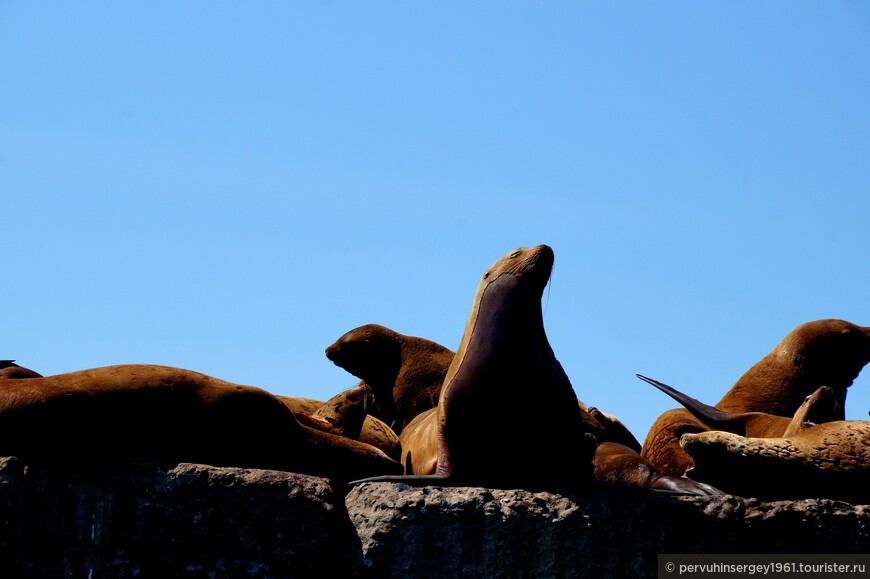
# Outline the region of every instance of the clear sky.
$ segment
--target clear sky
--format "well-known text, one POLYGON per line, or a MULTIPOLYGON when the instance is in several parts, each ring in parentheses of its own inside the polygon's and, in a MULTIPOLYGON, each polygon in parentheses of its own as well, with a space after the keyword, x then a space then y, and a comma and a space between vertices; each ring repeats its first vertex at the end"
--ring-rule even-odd
MULTIPOLYGON (((0 183, 4 313, 0 355, 47 374, 121 363, 155 363, 182 367, 281 393, 326 399, 357 380, 325 359, 324 348, 346 331, 370 321, 457 348, 480 275, 497 258, 518 246, 549 243, 557 254, 553 277, 543 301, 548 337, 582 401, 620 416, 641 440, 654 418, 673 403, 633 375, 648 374, 712 404, 789 330, 805 321, 831 316, 870 326, 870 3, 856 2, 360 2, 0 2, 0 183)), ((864 419, 870 406, 869 370, 852 387, 846 415, 864 419)))

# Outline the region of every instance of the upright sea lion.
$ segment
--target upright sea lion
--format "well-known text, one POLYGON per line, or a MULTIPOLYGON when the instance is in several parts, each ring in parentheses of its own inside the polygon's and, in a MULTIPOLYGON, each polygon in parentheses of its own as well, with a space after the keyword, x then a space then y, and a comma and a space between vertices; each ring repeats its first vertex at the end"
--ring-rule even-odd
POLYGON ((0 379, 10 379, 33 378, 42 377, 42 375, 34 371, 14 363, 14 360, 0 360, 0 379))
POLYGON ((863 502, 870 498, 870 421, 836 421, 816 425, 783 438, 748 438, 722 431, 713 431, 682 435, 680 445, 695 461, 688 473, 692 478, 710 483, 732 494, 765 499, 834 498, 863 502))
MULTIPOLYGON (((685 494, 704 495, 723 494, 710 485, 682 477, 663 475, 644 462, 639 455, 640 446, 628 430, 614 417, 591 407, 588 417, 582 419, 593 427, 593 434, 600 442, 595 451, 593 462, 595 479, 605 483, 685 494), (605 425, 594 419, 601 418, 605 425)), ((407 475, 431 475, 437 471, 437 409, 433 408, 416 417, 407 426, 399 437, 402 450, 401 462, 407 475)))
MULTIPOLYGON (((786 335, 773 350, 745 373, 716 405, 717 409, 733 413, 760 412, 782 416, 791 416, 807 396, 822 386, 830 386, 840 407, 844 409, 847 389, 870 359, 870 328, 858 326, 843 320, 827 319, 808 322, 797 327, 786 335)), ((685 409, 675 409, 663 413, 652 426, 644 442, 641 456, 651 465, 664 474, 682 475, 691 464, 691 458, 679 447, 678 436, 686 432, 699 432, 708 430, 685 409)))
MULTIPOLYGON (((434 474, 437 466, 437 425, 438 415, 434 408, 415 417, 402 432, 399 438, 402 450, 401 461, 405 468, 405 474, 414 474, 423 475, 434 474)), ((636 439, 618 418, 593 407, 587 409, 583 402, 578 402, 585 431, 591 433, 599 444, 606 442, 613 442, 626 447, 639 454, 641 446, 636 439)))
POLYGON ((372 413, 393 427, 397 434, 417 415, 437 405, 444 379, 454 355, 453 351, 431 340, 402 334, 378 324, 368 324, 349 331, 326 349, 326 356, 338 366, 361 379, 373 388, 377 408, 372 413))
POLYGON ((360 476, 401 471, 401 466, 374 447, 299 425, 292 412, 280 400, 260 388, 234 384, 195 372, 154 365, 120 365, 25 380, 10 380, 0 388, 0 456, 15 455, 26 461, 53 462, 198 462, 216 465, 286 470, 346 480, 360 476))
POLYGON ((591 460, 595 445, 594 438, 586 435, 576 395, 565 372, 553 353, 544 331, 541 298, 552 268, 554 257, 549 246, 518 249, 502 257, 484 274, 476 292, 470 316, 458 350, 448 370, 435 413, 437 417, 437 464, 435 476, 377 477, 371 480, 394 480, 419 484, 439 484, 538 489, 545 488, 585 488, 593 483, 591 460))

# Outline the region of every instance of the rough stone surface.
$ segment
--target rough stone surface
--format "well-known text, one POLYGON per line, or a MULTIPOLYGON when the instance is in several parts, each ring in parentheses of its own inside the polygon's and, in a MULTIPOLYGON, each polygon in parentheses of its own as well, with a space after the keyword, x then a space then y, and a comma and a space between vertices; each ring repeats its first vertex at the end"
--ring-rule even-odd
POLYGON ((360 538, 358 566, 368 576, 571 577, 656 576, 658 553, 870 553, 870 507, 825 500, 765 502, 729 496, 715 498, 685 497, 610 487, 577 497, 512 490, 492 490, 476 488, 415 488, 393 483, 369 484, 356 487, 346 498, 347 510, 360 538))
POLYGON ((102 469, 83 467, 49 468, 27 465, 13 458, 0 458, 0 577, 210 577, 502 577, 655 576, 658 553, 870 553, 870 507, 827 500, 766 502, 729 496, 713 498, 685 497, 609 487, 578 496, 478 488, 410 487, 394 483, 359 484, 346 495, 323 479, 291 473, 193 465, 134 465, 102 469))
POLYGON ((314 477, 274 471, 221 468, 191 464, 172 466, 135 465, 110 469, 55 468, 49 469, 23 465, 14 458, 0 459, 0 577, 185 577, 269 577, 320 576, 325 569, 335 576, 347 575, 350 551, 335 551, 336 542, 345 542, 348 523, 328 481, 314 477))

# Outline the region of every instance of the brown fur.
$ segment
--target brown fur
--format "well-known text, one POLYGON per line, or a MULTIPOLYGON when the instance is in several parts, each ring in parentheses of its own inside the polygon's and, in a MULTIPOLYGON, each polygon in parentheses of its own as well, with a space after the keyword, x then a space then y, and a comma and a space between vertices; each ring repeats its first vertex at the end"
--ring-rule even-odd
POLYGON ((592 406, 588 409, 580 402, 582 419, 589 425, 590 430, 599 443, 608 442, 614 442, 625 446, 639 453, 641 449, 641 445, 625 425, 617 418, 611 414, 602 411, 592 406))
POLYGON ((314 412, 309 415, 296 415, 298 420, 304 424, 307 419, 311 422, 309 426, 340 436, 356 440, 359 439, 367 413, 368 401, 371 396, 371 390, 362 382, 358 387, 341 392, 331 398, 323 404, 314 412))
POLYGON ((122 365, 9 382, 0 389, 0 455, 14 455, 28 461, 159 462, 197 462, 222 466, 280 469, 347 480, 365 473, 393 472, 401 466, 373 447, 302 426, 280 400, 260 388, 235 384, 191 371, 152 365, 122 365))
MULTIPOLYGON (((847 389, 870 359, 870 328, 858 326, 842 320, 826 319, 802 324, 787 334, 772 351, 746 372, 716 405, 717 409, 732 413, 758 412, 780 416, 792 416, 807 396, 822 386, 830 386, 840 407, 844 409, 847 389)), ((664 413, 655 421, 644 442, 641 455, 653 467, 665 474, 680 476, 692 465, 691 458, 680 448, 678 440, 682 434, 709 430, 685 409, 674 409, 664 413)))
POLYGON ((576 396, 564 371, 552 352, 543 327, 541 297, 553 265, 553 251, 547 246, 518 249, 501 258, 484 274, 477 291, 459 349, 450 366, 435 410, 437 457, 436 473, 432 476, 374 477, 373 481, 392 480, 416 484, 439 484, 538 489, 560 487, 583 488, 593 483, 591 462, 595 441, 587 435, 576 396))
MULTIPOLYGON (((335 413, 336 405, 347 394, 341 393, 329 401, 325 402, 313 399, 290 396, 277 396, 293 413, 301 423, 313 428, 338 435, 346 435, 347 430, 342 428, 334 432, 335 426, 323 417, 324 413, 335 413)), ((401 447, 398 436, 382 421, 370 415, 365 415, 360 433, 357 438, 348 436, 379 449, 392 459, 398 461, 401 455, 401 447)), ((359 389, 365 384, 361 383, 359 389)))
POLYGON ((397 434, 417 415, 433 407, 437 404, 444 378, 454 355, 452 351, 432 341, 422 338, 404 335, 378 324, 368 324, 349 331, 326 349, 326 356, 337 365, 361 379, 372 387, 377 407, 370 412, 394 428, 397 434))
POLYGON ((435 475, 437 464, 437 442, 438 416, 436 408, 432 408, 414 418, 402 432, 399 436, 402 451, 401 460, 406 475, 435 475))
POLYGON ((20 366, 14 363, 14 360, 0 360, 0 379, 11 379, 34 378, 42 377, 42 375, 32 370, 20 366))
POLYGON ((593 461, 595 478, 601 482, 623 486, 660 490, 683 494, 704 495, 719 495, 723 493, 712 486, 683 477, 663 475, 646 463, 635 450, 615 442, 605 442, 597 446, 593 461))
POLYGON ((680 442, 684 450, 694 458, 694 465, 688 474, 693 478, 713 484, 732 494, 769 499, 800 498, 837 498, 862 502, 870 498, 870 421, 836 421, 817 425, 800 431, 788 437, 774 438, 748 438, 730 433, 715 431, 684 435, 680 442))

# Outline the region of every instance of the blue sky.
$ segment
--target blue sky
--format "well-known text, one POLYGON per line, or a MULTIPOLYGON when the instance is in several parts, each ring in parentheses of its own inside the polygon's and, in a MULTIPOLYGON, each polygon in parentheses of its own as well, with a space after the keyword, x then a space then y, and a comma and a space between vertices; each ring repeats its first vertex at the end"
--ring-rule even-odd
MULTIPOLYGON (((1 2, 0 10, 0 191, 5 213, 0 235, 6 258, 2 296, 6 305, 0 355, 47 374, 120 363, 155 363, 183 367, 286 394, 326 398, 356 382, 324 357, 323 349, 350 328, 372 321, 457 348, 479 277, 495 259, 516 247, 547 242, 557 253, 552 282, 543 298, 549 339, 582 400, 621 417, 641 440, 658 413, 673 406, 666 397, 633 377, 639 371, 712 403, 791 328, 811 319, 835 317, 870 325, 868 258, 870 199, 870 7, 864 2, 561 2, 516 3, 260 2, 152 2, 1 2)), ((847 416, 864 419, 870 406, 870 378, 862 376, 851 390, 847 416)))

